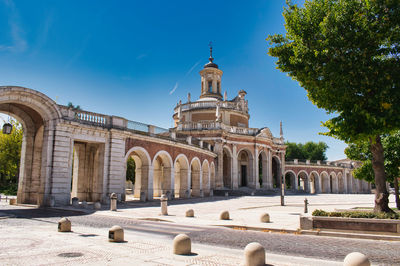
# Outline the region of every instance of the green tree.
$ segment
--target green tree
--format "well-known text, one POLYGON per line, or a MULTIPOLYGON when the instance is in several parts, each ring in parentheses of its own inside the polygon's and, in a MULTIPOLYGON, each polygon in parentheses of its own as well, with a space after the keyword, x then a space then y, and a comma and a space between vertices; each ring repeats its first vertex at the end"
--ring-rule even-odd
POLYGON ((19 168, 21 153, 21 148, 23 135, 23 131, 21 125, 15 120, 11 119, 10 123, 14 126, 10 135, 0 133, 0 191, 7 194, 16 194, 18 186, 18 180, 19 168))
MULTIPOLYGON (((400 130, 392 134, 383 136, 382 137, 382 142, 384 149, 384 156, 385 160, 384 162, 386 174, 387 181, 394 185, 395 191, 396 206, 399 210, 400 208, 399 187, 398 183, 398 179, 400 176, 400 130)), ((362 179, 374 183, 374 174, 372 166, 372 155, 370 151, 370 144, 368 141, 366 141, 355 144, 351 144, 344 150, 348 158, 354 160, 361 161, 362 165, 354 170, 353 173, 354 177, 358 179, 362 179)))
POLYGON ((325 134, 351 143, 368 140, 370 145, 376 190, 374 211, 379 212, 390 212, 388 205, 388 194, 385 184, 384 151, 380 136, 391 132, 400 128, 400 41, 400 0, 316 0, 305 2, 302 8, 288 1, 283 13, 285 20, 286 35, 271 35, 267 38, 271 45, 268 54, 278 58, 276 67, 296 80, 307 91, 309 99, 320 108, 324 109, 334 117, 322 124, 329 129, 325 134))
POLYGON ((127 161, 126 178, 127 181, 131 181, 133 185, 134 183, 135 185, 135 162, 133 158, 129 157, 127 161))
POLYGON ((323 160, 321 161, 327 160, 326 153, 328 146, 325 142, 320 142, 316 143, 311 141, 304 144, 301 143, 287 142, 284 144, 287 146, 286 150, 285 159, 288 160, 298 159, 303 160, 323 160))

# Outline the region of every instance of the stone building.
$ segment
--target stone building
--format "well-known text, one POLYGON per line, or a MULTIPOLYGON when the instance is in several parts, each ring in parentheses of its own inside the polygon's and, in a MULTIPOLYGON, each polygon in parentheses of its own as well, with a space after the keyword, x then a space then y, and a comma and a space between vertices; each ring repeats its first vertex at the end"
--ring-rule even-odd
POLYGON ((240 90, 234 99, 228 100, 226 91, 222 97, 222 78, 223 72, 214 61, 211 47, 209 61, 200 72, 201 80, 201 92, 199 100, 191 101, 190 93, 186 103, 179 102, 174 110, 173 118, 175 122, 174 132, 178 135, 191 136, 209 143, 214 147, 213 151, 217 154, 216 169, 215 189, 226 189, 235 190, 241 187, 247 187, 253 189, 262 189, 269 190, 278 188, 281 180, 285 162, 285 148, 281 124, 280 137, 274 137, 268 128, 249 128, 250 115, 245 90, 240 90))

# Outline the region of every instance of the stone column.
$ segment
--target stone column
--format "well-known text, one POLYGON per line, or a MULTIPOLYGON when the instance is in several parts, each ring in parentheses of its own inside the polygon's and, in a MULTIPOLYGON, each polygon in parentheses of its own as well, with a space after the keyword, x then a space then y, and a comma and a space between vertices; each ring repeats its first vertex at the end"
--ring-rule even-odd
POLYGON ((223 151, 221 143, 215 143, 215 151, 217 154, 218 155, 217 160, 217 168, 215 180, 215 185, 216 189, 219 189, 223 187, 223 151))
MULTIPOLYGON (((180 173, 179 175, 180 179, 179 194, 179 198, 184 198, 186 196, 186 192, 189 188, 188 187, 188 170, 186 169, 180 169, 180 173)), ((176 182, 178 181, 177 179, 176 182)))
POLYGON ((255 174, 254 179, 255 185, 254 183, 256 189, 260 189, 259 176, 259 159, 258 152, 258 148, 256 145, 255 149, 255 153, 254 158, 255 156, 254 163, 254 171, 253 171, 255 174))
POLYGON ((267 189, 273 189, 272 172, 272 161, 271 150, 272 149, 268 148, 268 159, 267 157, 268 163, 268 167, 267 184, 267 189))
POLYGON ((200 195, 200 188, 199 184, 200 176, 200 171, 196 170, 194 170, 191 172, 193 184, 191 184, 192 188, 192 195, 195 197, 199 197, 200 195))
POLYGON ((237 147, 234 143, 232 150, 232 155, 231 172, 231 176, 232 188, 234 189, 238 189, 239 185, 239 177, 238 172, 239 174, 238 165, 237 151, 237 147))
POLYGON ((147 200, 153 200, 153 184, 154 174, 154 170, 152 165, 149 166, 148 177, 148 187, 147 200))

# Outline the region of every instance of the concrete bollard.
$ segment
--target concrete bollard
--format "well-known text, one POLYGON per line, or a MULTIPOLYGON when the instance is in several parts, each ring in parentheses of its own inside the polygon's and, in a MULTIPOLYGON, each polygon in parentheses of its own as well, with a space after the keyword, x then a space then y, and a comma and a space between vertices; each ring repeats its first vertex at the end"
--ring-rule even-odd
POLYGON ((186 217, 194 217, 194 210, 192 209, 190 209, 186 211, 186 217))
POLYGON ((253 243, 250 243, 246 246, 244 251, 245 255, 245 265, 248 266, 264 266, 265 264, 265 250, 262 245, 256 242, 251 242, 253 243))
POLYGON ((191 253, 191 241, 189 237, 185 234, 180 234, 176 236, 173 241, 173 254, 180 255, 190 255, 191 253))
POLYGON ((117 197, 116 193, 111 193, 110 198, 111 202, 110 205, 110 210, 113 211, 117 211, 117 197))
POLYGON ((94 207, 95 210, 100 210, 101 208, 101 203, 99 202, 95 202, 93 207, 94 207))
POLYGON ((304 213, 308 213, 308 202, 307 198, 305 198, 304 203, 304 213))
POLYGON ((108 236, 109 242, 123 242, 124 240, 124 231, 122 227, 115 225, 109 229, 109 234, 108 236))
POLYGON ((224 211, 220 213, 220 220, 229 220, 230 219, 229 214, 229 212, 228 211, 224 211))
POLYGON ((357 252, 352 252, 347 255, 344 260, 343 266, 369 266, 371 265, 369 260, 367 256, 361 253, 357 252))
POLYGON ((71 202, 72 206, 77 208, 78 206, 79 208, 79 198, 75 197, 74 196, 71 200, 71 202))
POLYGON ((10 198, 9 201, 9 205, 16 205, 17 199, 15 198, 10 198))
POLYGON ((268 213, 263 213, 260 217, 260 222, 265 223, 269 223, 270 221, 270 217, 268 213))
POLYGON ((71 232, 71 223, 69 219, 64 217, 65 218, 60 219, 58 223, 58 232, 71 232))
POLYGON ((167 206, 168 199, 166 195, 164 194, 163 194, 160 199, 161 205, 161 215, 168 215, 167 206))

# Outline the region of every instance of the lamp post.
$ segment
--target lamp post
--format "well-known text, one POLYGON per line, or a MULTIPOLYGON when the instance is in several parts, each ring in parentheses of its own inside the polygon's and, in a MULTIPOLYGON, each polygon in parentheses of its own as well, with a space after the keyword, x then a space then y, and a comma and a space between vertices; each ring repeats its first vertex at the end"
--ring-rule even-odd
POLYGON ((11 132, 13 127, 11 123, 5 123, 3 126, 2 132, 3 134, 7 134, 7 135, 11 134, 11 132))

